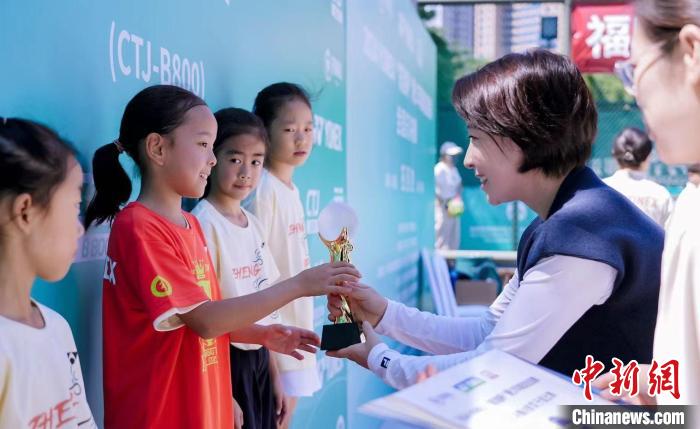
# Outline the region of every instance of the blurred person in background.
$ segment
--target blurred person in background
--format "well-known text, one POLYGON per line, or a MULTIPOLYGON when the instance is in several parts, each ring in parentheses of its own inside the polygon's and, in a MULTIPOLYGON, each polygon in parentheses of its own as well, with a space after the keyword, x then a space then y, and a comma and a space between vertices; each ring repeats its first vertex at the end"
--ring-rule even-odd
POLYGON ((454 250, 459 248, 460 240, 460 217, 464 210, 464 205, 462 199, 462 181, 461 176, 454 162, 454 156, 461 154, 464 150, 453 142, 447 141, 440 146, 440 159, 434 168, 436 193, 435 208, 435 231, 436 235, 435 248, 446 250, 454 250))
POLYGON ((630 127, 622 130, 614 139, 612 154, 619 166, 619 170, 604 180, 606 184, 618 191, 629 199, 646 214, 663 227, 672 209, 673 200, 668 190, 655 182, 647 178, 647 173, 650 163, 649 155, 651 154, 653 146, 651 140, 647 134, 636 128, 630 127))

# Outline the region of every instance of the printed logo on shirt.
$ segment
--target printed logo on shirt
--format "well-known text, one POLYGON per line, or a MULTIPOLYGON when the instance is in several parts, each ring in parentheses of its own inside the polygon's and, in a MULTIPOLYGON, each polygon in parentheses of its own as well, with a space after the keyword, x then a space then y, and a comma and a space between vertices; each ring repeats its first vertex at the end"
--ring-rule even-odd
POLYGON ((218 363, 216 339, 207 339, 199 338, 201 349, 201 355, 202 371, 204 372, 207 370, 208 366, 213 365, 218 363))
MULTIPOLYGON (((255 253, 253 260, 249 265, 245 265, 237 267, 232 269, 234 280, 241 280, 251 278, 258 278, 263 270, 264 261, 262 255, 261 249, 256 249, 254 253, 255 253)), ((259 289, 260 283, 267 279, 258 279, 256 282, 256 289, 259 289)))
POLYGON ((391 361, 391 359, 387 357, 384 357, 382 360, 381 364, 380 364, 383 368, 387 369, 390 361, 391 361))
POLYGON ((194 273, 197 280, 202 280, 207 278, 208 264, 204 263, 206 262, 202 260, 197 260, 193 262, 194 266, 194 270, 193 273, 194 273))
POLYGON ((73 385, 71 386, 71 390, 75 389, 77 390, 76 394, 81 394, 82 390, 79 383, 78 375, 79 371, 78 366, 78 351, 67 352, 67 356, 70 366, 71 378, 73 385))
POLYGON ((29 421, 28 426, 31 429, 51 429, 63 427, 67 425, 71 422, 77 426, 90 422, 92 419, 86 419, 85 421, 77 422, 78 416, 76 415, 79 403, 76 398, 73 392, 70 392, 69 397, 59 402, 44 412, 39 413, 29 421))
POLYGON ((261 273, 263 267, 253 264, 249 264, 251 265, 246 265, 238 267, 232 269, 234 279, 241 280, 256 277, 261 273))
POLYGON ((104 271, 103 275, 103 279, 109 281, 112 285, 116 285, 115 271, 117 262, 112 260, 108 255, 106 259, 104 271))
POLYGON ((172 287, 170 283, 166 279, 161 276, 157 275, 152 281, 150 286, 151 292, 155 297, 160 298, 168 296, 172 294, 172 287))
MULTIPOLYGON (((92 422, 91 416, 80 415, 82 410, 80 406, 81 402, 80 398, 84 393, 77 374, 79 373, 78 364, 78 355, 77 351, 67 352, 67 357, 69 364, 71 375, 72 385, 68 390, 68 398, 59 402, 47 410, 36 415, 29 421, 28 426, 31 429, 50 429, 63 427, 73 421, 71 427, 78 427, 92 422)), ((92 424, 85 427, 94 427, 92 424)))
POLYGON ((302 234, 302 236, 305 232, 305 227, 303 222, 297 222, 299 223, 295 223, 289 224, 288 231, 288 235, 291 236, 297 234, 302 234))
POLYGON ((212 297, 211 290, 211 283, 206 273, 209 271, 209 265, 202 260, 193 261, 194 267, 193 273, 197 281, 197 285, 202 288, 209 299, 213 298, 212 297))

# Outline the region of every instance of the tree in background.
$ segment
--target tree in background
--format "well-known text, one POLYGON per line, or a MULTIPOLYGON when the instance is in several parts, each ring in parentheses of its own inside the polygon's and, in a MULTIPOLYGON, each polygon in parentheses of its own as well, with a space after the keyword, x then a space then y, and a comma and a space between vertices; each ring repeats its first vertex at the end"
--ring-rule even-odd
MULTIPOLYGON (((451 106, 451 95, 453 86, 457 79, 466 74, 475 71, 486 63, 486 61, 475 59, 468 49, 451 48, 444 37, 441 29, 426 27, 437 49, 437 100, 438 106, 447 105, 451 106)), ((425 6, 419 6, 418 11, 419 17, 425 22, 430 20, 435 16, 435 12, 431 10, 427 10, 425 6)))

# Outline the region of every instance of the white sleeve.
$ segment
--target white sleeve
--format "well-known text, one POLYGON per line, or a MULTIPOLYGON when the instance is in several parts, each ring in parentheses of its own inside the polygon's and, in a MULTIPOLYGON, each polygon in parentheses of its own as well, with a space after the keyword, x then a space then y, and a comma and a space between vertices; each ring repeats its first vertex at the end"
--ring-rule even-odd
POLYGON ((209 300, 205 300, 186 307, 181 307, 171 308, 156 318, 153 323, 154 329, 157 331, 164 332, 174 330, 186 325, 179 316, 181 314, 186 314, 208 301, 209 300))
POLYGON ((503 291, 494 302, 483 317, 458 317, 440 316, 414 308, 408 307, 403 304, 390 300, 382 320, 376 327, 377 333, 388 336, 409 346, 434 354, 441 354, 456 353, 474 349, 480 344, 493 329, 501 315, 517 290, 517 272, 503 291))
MULTIPOLYGON (((568 256, 556 255, 542 260, 528 271, 518 285, 511 281, 491 308, 487 318, 496 317, 496 323, 492 330, 476 348, 466 352, 437 356, 410 356, 402 355, 383 344, 375 346, 368 357, 368 367, 388 384, 396 388, 403 388, 413 384, 419 372, 423 371, 428 363, 440 370, 445 369, 494 348, 506 351, 534 363, 539 362, 556 343, 583 314, 594 305, 599 305, 605 302, 611 295, 617 271, 610 266, 601 262, 568 256)), ((433 323, 432 331, 423 333, 434 343, 444 341, 444 337, 454 337, 453 327, 443 331, 443 326, 433 323)), ((420 325, 412 324, 413 329, 422 329, 420 325)), ((469 338, 474 332, 466 334, 465 338, 469 338)))
POLYGON ((661 227, 665 229, 669 218, 673 210, 674 204, 674 200, 670 195, 670 193, 668 197, 665 201, 664 205, 662 209, 663 213, 663 219, 662 217, 661 227))

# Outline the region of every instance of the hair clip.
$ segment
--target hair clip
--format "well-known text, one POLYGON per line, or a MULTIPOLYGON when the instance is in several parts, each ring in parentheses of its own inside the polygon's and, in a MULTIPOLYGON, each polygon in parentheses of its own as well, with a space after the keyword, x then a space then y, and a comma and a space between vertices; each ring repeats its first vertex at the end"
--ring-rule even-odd
POLYGON ((117 148, 119 152, 119 153, 123 153, 125 149, 124 148, 119 140, 117 139, 112 142, 117 148))

